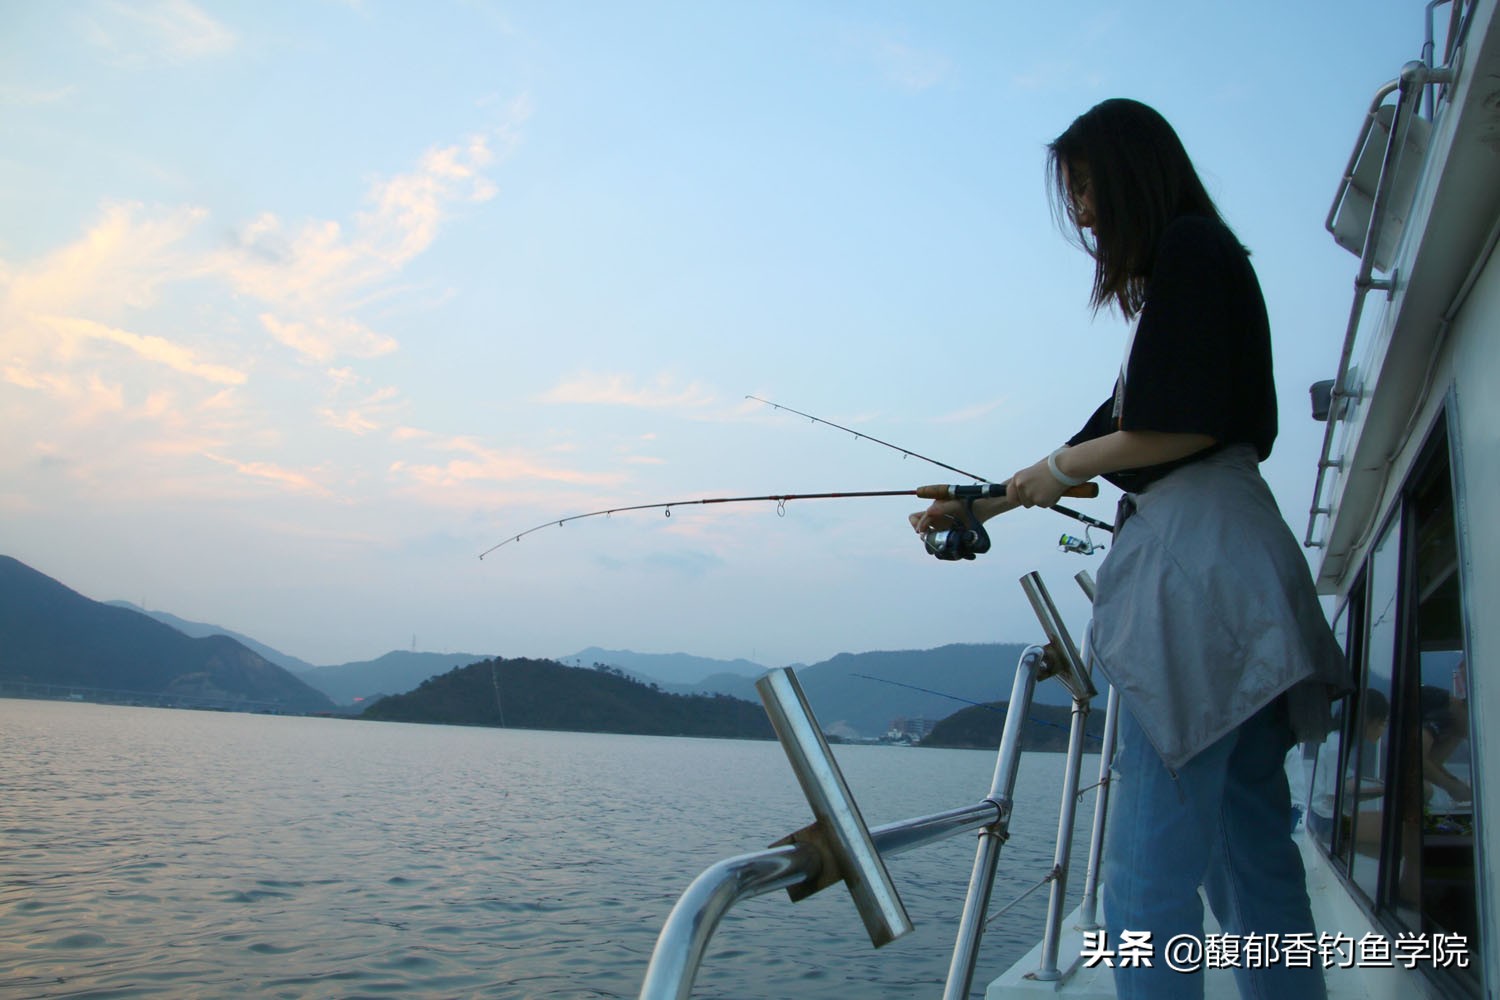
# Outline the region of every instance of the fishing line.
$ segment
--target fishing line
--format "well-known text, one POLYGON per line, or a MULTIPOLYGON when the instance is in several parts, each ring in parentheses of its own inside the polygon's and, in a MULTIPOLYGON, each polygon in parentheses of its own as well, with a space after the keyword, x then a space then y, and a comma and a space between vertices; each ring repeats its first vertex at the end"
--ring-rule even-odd
MULTIPOLYGON (((1007 710, 997 708, 992 705, 972 700, 948 693, 893 680, 854 672, 850 672, 851 676, 910 689, 985 709, 1004 716, 1007 710)), ((1029 716, 1026 721, 1036 724, 1071 731, 1071 727, 1043 719, 1029 716)), ((1084 731, 1085 738, 1102 743, 1102 738, 1084 731)))
MULTIPOLYGON (((759 397, 747 394, 745 398, 803 417, 813 422, 824 424, 897 451, 905 457, 913 457, 933 465, 959 474, 982 483, 993 483, 992 479, 974 474, 896 445, 841 425, 759 397)), ((1113 525, 1062 505, 1055 504, 1049 509, 1078 521, 1090 528, 1096 528, 1112 534, 1114 529, 1113 525)), ((1091 542, 1085 547, 1068 547, 1065 542, 1062 547, 1066 550, 1091 555, 1098 547, 1091 542)), ((1064 535, 1064 540, 1072 537, 1064 535)))
POLYGON ((997 708, 990 704, 983 703, 951 694, 911 684, 860 673, 850 672, 851 676, 910 689, 959 702, 1003 715, 1005 711, 997 708))
POLYGON ((891 443, 838 424, 753 395, 748 395, 744 398, 768 405, 775 409, 795 414, 816 423, 821 423, 849 433, 858 439, 861 438, 897 451, 906 456, 915 458, 982 483, 991 482, 989 478, 977 475, 914 452, 891 443))

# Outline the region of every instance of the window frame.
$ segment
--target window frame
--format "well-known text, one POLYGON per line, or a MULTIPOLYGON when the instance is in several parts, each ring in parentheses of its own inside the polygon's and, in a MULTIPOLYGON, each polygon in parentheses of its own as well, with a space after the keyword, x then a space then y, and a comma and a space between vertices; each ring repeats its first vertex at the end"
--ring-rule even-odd
MULTIPOLYGON (((1416 563, 1418 553, 1417 506, 1414 499, 1419 487, 1428 483, 1440 463, 1446 463, 1459 557, 1460 632, 1463 656, 1470 656, 1472 619, 1467 602, 1466 545, 1453 400, 1451 396, 1436 415, 1388 510, 1370 534, 1371 543, 1363 550, 1353 583, 1330 619, 1336 624, 1344 617, 1343 644, 1356 689, 1345 697, 1337 762, 1339 778, 1335 784, 1335 817, 1342 815, 1344 774, 1349 756, 1360 752, 1363 698, 1368 690, 1373 559, 1388 531, 1399 531, 1396 574, 1395 631, 1390 664, 1390 715, 1378 762, 1388 779, 1381 800, 1381 833, 1374 895, 1368 893, 1355 877, 1355 850, 1346 841, 1342 824, 1335 821, 1330 835, 1313 840, 1348 892, 1376 926, 1393 939, 1404 933, 1425 933, 1423 926, 1412 926, 1400 911, 1398 879, 1401 848, 1401 806, 1404 742, 1420 723, 1420 663, 1418 658, 1416 563)), ((1470 942, 1479 978, 1471 980, 1447 970, 1422 968, 1422 978, 1442 995, 1466 998, 1481 995, 1484 963, 1483 940, 1470 942)), ((1474 881, 1476 904, 1484 899, 1480 858, 1482 817, 1475 811, 1474 881)), ((1467 704, 1472 727, 1473 699, 1467 704)), ((1314 767, 1326 764, 1320 757, 1314 767)))

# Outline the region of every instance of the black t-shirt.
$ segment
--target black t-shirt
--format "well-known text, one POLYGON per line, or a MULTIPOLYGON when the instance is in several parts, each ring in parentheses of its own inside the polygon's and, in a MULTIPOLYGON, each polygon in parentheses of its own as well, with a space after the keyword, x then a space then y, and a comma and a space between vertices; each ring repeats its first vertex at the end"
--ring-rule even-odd
POLYGON ((1115 472, 1104 477, 1119 488, 1136 493, 1174 469, 1231 444, 1253 444, 1261 461, 1269 456, 1277 433, 1277 414, 1268 319, 1260 287, 1246 252, 1226 226, 1210 217, 1192 215, 1177 218, 1165 229, 1158 246, 1126 372, 1122 406, 1116 416, 1114 396, 1105 401, 1068 444, 1073 445, 1119 430, 1206 434, 1216 439, 1215 447, 1171 463, 1115 472))

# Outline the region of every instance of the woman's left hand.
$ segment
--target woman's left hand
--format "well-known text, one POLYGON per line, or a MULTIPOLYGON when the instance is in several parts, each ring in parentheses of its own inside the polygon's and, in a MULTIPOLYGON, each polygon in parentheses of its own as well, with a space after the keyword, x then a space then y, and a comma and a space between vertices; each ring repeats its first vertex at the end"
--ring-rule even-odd
POLYGON ((1061 497, 1067 488, 1050 471, 1046 458, 1014 474, 1007 484, 1007 497, 1022 507, 1052 507, 1061 497))

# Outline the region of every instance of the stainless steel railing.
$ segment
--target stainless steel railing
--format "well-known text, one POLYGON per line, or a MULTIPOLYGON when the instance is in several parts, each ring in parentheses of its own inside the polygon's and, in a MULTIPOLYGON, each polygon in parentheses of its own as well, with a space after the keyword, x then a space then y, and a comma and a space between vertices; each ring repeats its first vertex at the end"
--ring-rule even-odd
MULTIPOLYGON (((1118 690, 1111 687, 1107 694, 1105 723, 1100 745, 1100 758, 1088 862, 1079 912, 1080 916, 1078 928, 1084 931, 1098 930, 1101 926, 1098 917, 1098 886, 1102 865, 1103 840, 1108 812, 1112 764, 1116 740, 1120 697, 1118 690)), ((1095 596, 1095 583, 1088 571, 1080 571, 1074 578, 1091 603, 1095 596)), ((1085 661, 1092 666, 1091 622, 1085 633, 1085 661)))
POLYGON ((1359 157, 1389 95, 1397 94, 1365 232, 1355 284, 1355 293, 1348 317, 1332 391, 1303 544, 1306 548, 1324 547, 1329 539, 1314 536, 1319 517, 1334 514, 1333 502, 1323 503, 1328 470, 1344 471, 1345 457, 1331 458, 1335 434, 1341 419, 1347 415, 1346 399, 1359 397, 1363 390, 1350 384, 1350 366, 1368 294, 1376 289, 1392 294, 1399 278, 1395 273, 1381 280, 1373 277, 1387 219, 1387 208, 1396 183, 1398 165, 1405 146, 1405 138, 1424 88, 1436 84, 1450 84, 1456 79, 1452 68, 1434 68, 1417 61, 1406 63, 1398 78, 1382 86, 1372 99, 1366 119, 1324 225, 1333 233, 1337 214, 1351 186, 1359 157))
MULTIPOLYGON (((1043 970, 1057 971, 1057 942, 1072 833, 1073 812, 1088 703, 1095 693, 1091 678, 1037 573, 1021 580, 1049 642, 1024 649, 1017 667, 989 795, 978 803, 868 829, 791 669, 772 670, 756 684, 782 746, 812 808, 816 821, 767 849, 718 862, 698 876, 674 905, 658 938, 640 993, 642 1000, 687 1000, 709 942, 723 916, 740 901, 782 888, 796 901, 842 880, 848 886, 873 945, 879 947, 910 931, 912 926, 883 862, 886 858, 969 831, 979 831, 979 844, 960 920, 944 996, 954 1000, 968 996, 1001 849, 1008 838, 1024 727, 1037 681, 1056 676, 1074 695, 1073 723, 1059 826, 1059 846, 1051 876, 1053 887, 1045 935, 1053 944, 1043 970)), ((1098 850, 1097 836, 1089 858, 1092 878, 1098 850)))
POLYGON ((1001 848, 1009 836, 1009 825, 1013 809, 1014 786, 1020 762, 1022 727, 1030 708, 1035 686, 1047 663, 1044 647, 1033 645, 1024 649, 1017 668, 997 756, 997 764, 988 800, 994 802, 1001 812, 997 820, 982 830, 960 920, 943 996, 947 1000, 963 1000, 969 993, 1001 848))
MULTIPOLYGON (((1040 981, 1059 981, 1067 974, 1058 964, 1078 794, 1077 790, 1085 736, 1085 725, 1091 702, 1096 693, 1088 665, 1080 656, 1037 574, 1033 573, 1022 579, 1022 585, 1053 646, 1063 653, 1061 680, 1073 695, 1069 744, 1058 811, 1059 816, 1047 915, 1044 926, 1040 966, 1031 977, 1040 981)), ((1092 599, 1091 586, 1085 586, 1085 591, 1092 599)))

